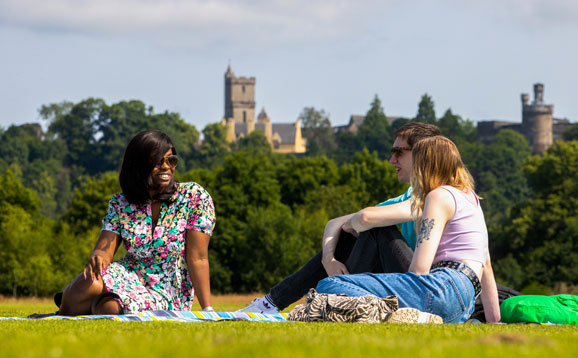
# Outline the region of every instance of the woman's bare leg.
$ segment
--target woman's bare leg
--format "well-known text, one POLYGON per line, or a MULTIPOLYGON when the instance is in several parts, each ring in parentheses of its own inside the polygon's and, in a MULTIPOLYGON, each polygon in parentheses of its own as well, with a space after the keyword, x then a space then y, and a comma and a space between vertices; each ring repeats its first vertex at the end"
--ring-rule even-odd
POLYGON ((92 314, 105 315, 118 315, 123 313, 123 309, 119 303, 117 298, 108 296, 106 297, 102 297, 94 306, 92 314))
POLYGON ((91 305, 94 298, 106 291, 105 287, 100 277, 93 281, 91 278, 84 278, 82 273, 71 282, 63 292, 62 303, 60 307, 59 314, 68 316, 92 314, 91 309, 91 305))

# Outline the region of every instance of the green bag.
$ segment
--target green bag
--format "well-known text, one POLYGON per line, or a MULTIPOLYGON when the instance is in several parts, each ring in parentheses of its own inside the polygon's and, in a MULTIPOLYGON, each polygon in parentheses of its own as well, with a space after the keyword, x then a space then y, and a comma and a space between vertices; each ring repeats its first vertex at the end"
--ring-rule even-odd
POLYGON ((501 321, 505 323, 542 323, 565 324, 578 324, 578 296, 565 294, 552 296, 524 295, 512 297, 505 300, 500 304, 501 317, 501 321))

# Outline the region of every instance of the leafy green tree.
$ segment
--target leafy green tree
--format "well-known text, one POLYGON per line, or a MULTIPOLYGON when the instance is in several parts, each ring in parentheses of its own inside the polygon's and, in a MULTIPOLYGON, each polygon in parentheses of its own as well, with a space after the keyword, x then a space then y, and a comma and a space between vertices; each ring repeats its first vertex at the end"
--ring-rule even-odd
POLYGON ((73 198, 68 208, 61 219, 70 226, 72 233, 79 234, 86 232, 95 227, 100 228, 102 220, 107 211, 109 201, 113 195, 121 191, 118 179, 117 173, 113 172, 107 172, 96 177, 90 178, 79 188, 75 189, 73 198))
POLYGON ((360 144, 371 152, 376 151, 381 159, 388 157, 392 142, 389 132, 389 125, 380 100, 376 94, 367 113, 364 122, 359 127, 357 135, 359 139, 360 144))
POLYGON ((0 188, 0 292, 5 293, 9 292, 15 297, 22 293, 38 295, 51 287, 50 275, 53 270, 51 261, 46 253, 47 239, 50 235, 51 222, 38 214, 40 202, 33 190, 24 187, 11 171, 7 171, 0 179, 3 184, 0 188))
POLYGON ((96 120, 96 124, 101 135, 98 142, 99 155, 100 159, 94 172, 117 170, 120 166, 124 150, 132 137, 142 130, 155 128, 149 126, 150 122, 147 117, 151 114, 153 108, 146 108, 145 104, 140 101, 124 101, 105 107, 96 120))
POLYGON ((195 127, 185 122, 178 113, 168 112, 154 114, 152 107, 148 107, 142 102, 137 100, 120 102, 109 106, 102 99, 94 98, 89 98, 75 104, 66 102, 44 106, 40 109, 41 116, 49 121, 48 137, 54 139, 60 139, 65 145, 66 150, 63 164, 67 167, 78 167, 73 172, 86 173, 92 175, 106 171, 117 170, 120 166, 124 149, 132 137, 141 131, 148 129, 158 129, 169 135, 173 141, 181 159, 180 167, 186 170, 193 162, 193 156, 198 146, 199 134, 195 127))
POLYGON ((324 156, 310 157, 301 158, 289 157, 278 171, 278 180, 281 185, 281 201, 286 204, 292 207, 299 204, 303 204, 307 197, 318 190, 323 186, 331 186, 336 184, 339 180, 338 169, 334 162, 324 156))
POLYGON ((200 136, 198 131, 195 126, 186 122, 177 112, 166 112, 148 116, 151 122, 149 127, 145 129, 157 129, 162 131, 168 135, 172 140, 178 152, 179 158, 179 166, 180 170, 189 170, 194 167, 196 151, 197 151, 200 145, 200 136))
POLYGON ((312 221, 316 217, 322 218, 316 225, 313 221, 309 226, 320 226, 321 233, 312 237, 320 240, 326 222, 330 219, 353 213, 361 209, 363 206, 358 200, 358 194, 348 185, 320 185, 317 190, 310 191, 304 199, 303 205, 297 207, 295 211, 301 213, 300 217, 312 221))
POLYGON ((255 207, 250 209, 247 214, 247 228, 245 240, 239 243, 240 255, 246 259, 239 261, 239 278, 237 286, 237 290, 248 292, 258 291, 265 292, 287 275, 299 268, 299 264, 312 255, 314 251, 299 237, 297 229, 298 225, 289 207, 282 204, 276 204, 266 207, 255 207))
POLYGON ((210 168, 218 165, 222 165, 224 156, 231 150, 230 146, 226 138, 228 128, 220 123, 214 123, 212 124, 208 124, 203 130, 203 142, 196 154, 195 157, 196 162, 201 166, 205 168, 210 168))
MULTIPOLYGON (((51 262, 59 263, 51 278, 53 288, 52 293, 56 290, 62 290, 67 283, 80 273, 100 233, 102 220, 106 213, 109 201, 112 195, 121 191, 116 172, 107 172, 87 179, 80 188, 74 189, 74 196, 67 209, 52 228, 50 234, 46 236, 47 246, 46 250, 51 262)), ((127 252, 121 246, 114 258, 118 259, 127 252)))
MULTIPOLYGON (((476 180, 476 189, 479 195, 483 198, 482 203, 487 223, 491 231, 493 226, 498 224, 507 215, 509 210, 514 204, 526 200, 530 194, 525 177, 522 170, 524 162, 532 154, 532 149, 525 137, 519 133, 511 130, 501 130, 494 138, 489 146, 473 145, 474 151, 477 151, 475 159, 466 158, 465 161, 476 180)), ((470 157, 471 153, 466 153, 466 157, 470 157)), ((465 146, 461 144, 460 151, 465 146)))
POLYGON ((272 148, 265 135, 262 131, 256 130, 241 138, 236 142, 234 146, 235 150, 247 151, 254 153, 261 153, 269 156, 272 152, 272 148))
POLYGON ((568 128, 564 131, 563 136, 564 140, 569 141, 574 140, 578 140, 578 123, 574 123, 568 128))
POLYGON ((449 108, 439 120, 437 124, 443 134, 457 143, 461 141, 474 141, 476 136, 476 131, 474 126, 471 121, 464 121, 459 115, 455 114, 449 108))
POLYGON ((216 177, 218 170, 214 170, 205 168, 196 168, 182 174, 177 173, 176 177, 178 182, 195 182, 207 189, 215 187, 216 177))
POLYGON ((574 194, 578 187, 578 183, 575 176, 578 172, 578 141, 572 141, 568 142, 557 142, 547 150, 543 156, 532 156, 528 161, 524 169, 528 178, 528 182, 534 193, 541 197, 545 197, 551 195, 567 195, 574 194))
POLYGON ((143 102, 136 100, 123 101, 104 108, 97 121, 98 129, 101 135, 98 141, 98 148, 100 153, 99 162, 95 163, 97 172, 117 170, 120 166, 124 150, 131 139, 139 132, 150 129, 157 129, 163 131, 172 139, 181 160, 178 166, 186 170, 193 164, 193 158, 199 138, 199 134, 195 127, 187 123, 176 113, 166 112, 155 115, 153 107, 147 107, 143 102))
POLYGON ((302 111, 298 118, 302 121, 303 130, 303 134, 307 141, 307 153, 310 155, 315 155, 326 154, 336 149, 336 142, 328 115, 324 110, 317 110, 313 107, 305 107, 302 111))
POLYGON ((341 131, 336 136, 337 149, 327 155, 332 159, 338 164, 342 164, 348 162, 352 159, 356 152, 363 148, 361 144, 358 136, 351 132, 347 131, 341 131))
POLYGON ((25 212, 36 212, 40 205, 40 201, 33 190, 25 187, 22 184, 16 177, 12 171, 8 170, 5 174, 0 176, 0 181, 3 183, 0 186, 0 206, 9 205, 22 208, 25 212))
MULTIPOLYGON (((324 226, 329 219, 356 211, 402 193, 408 186, 399 182, 392 167, 386 160, 394 131, 410 120, 398 119, 390 126, 377 95, 356 135, 346 131, 333 136, 327 114, 310 107, 301 112, 304 133, 311 146, 307 156, 298 157, 275 154, 261 131, 255 131, 231 146, 226 140, 226 127, 213 123, 203 129, 204 142, 200 146, 198 132, 175 113, 156 113, 140 101, 123 101, 109 106, 100 99, 89 99, 76 103, 65 102, 41 107, 41 115, 49 120, 49 131, 45 136, 38 125, 11 126, 0 130, 0 245, 0 294, 45 295, 61 289, 81 271, 98 235, 110 196, 119 191, 116 171, 128 141, 138 131, 150 128, 160 129, 171 136, 181 157, 176 178, 182 181, 196 181, 208 190, 216 206, 217 222, 210 249, 212 285, 215 292, 244 292, 267 289, 299 267, 319 249, 324 226)), ((578 150, 576 142, 558 142, 542 156, 531 157, 531 147, 521 134, 507 130, 501 131, 488 146, 476 141, 473 124, 448 110, 436 122, 433 102, 427 94, 422 97, 416 119, 440 125, 443 133, 454 140, 476 180, 477 191, 481 196, 491 239, 490 244, 498 278, 504 283, 533 292, 560 282, 577 284, 578 270, 574 264, 577 260, 578 212, 576 179, 578 150)))
POLYGON ((31 237, 33 232, 31 215, 21 207, 6 204, 1 207, 0 218, 0 275, 3 292, 10 290, 13 296, 17 297, 20 288, 26 278, 27 268, 28 250, 32 245, 28 241, 31 237))
POLYGON ((356 154, 352 162, 345 164, 339 168, 340 180, 340 184, 348 186, 354 195, 353 199, 363 207, 372 206, 389 198, 399 195, 407 188, 406 184, 400 182, 397 178, 394 167, 386 161, 379 159, 375 153, 370 153, 366 150, 356 154))
POLYGON ((46 105, 40 106, 39 113, 42 118, 51 122, 60 119, 69 114, 74 106, 74 103, 69 101, 63 101, 59 103, 54 103, 46 105))
MULTIPOLYGON (((211 243, 212 260, 217 263, 211 271, 212 279, 212 284, 217 292, 239 292, 243 283, 240 277, 241 267, 248 258, 243 253, 246 246, 248 228, 250 224, 248 220, 249 212, 258 208, 274 208, 280 205, 280 187, 276 177, 276 164, 272 155, 260 152, 255 153, 250 151, 241 150, 230 154, 225 157, 223 167, 215 169, 215 180, 205 187, 213 198, 217 215, 217 222, 211 243)), ((256 256, 253 260, 259 260, 256 256)))
POLYGON ((0 134, 0 173, 4 173, 9 167, 13 173, 18 173, 17 177, 26 187, 35 189, 41 201, 40 213, 54 219, 62 212, 70 197, 70 187, 69 172, 62 164, 66 149, 62 140, 45 138, 40 125, 36 124, 25 124, 18 126, 11 126, 4 132, 0 134))
MULTIPOLYGON (((50 233, 47 237, 46 253, 48 254, 55 267, 52 277, 52 281, 53 288, 44 294, 52 296, 56 292, 61 291, 81 272, 87 261, 101 230, 100 225, 92 227, 84 232, 77 232, 70 227, 65 221, 59 220, 52 228, 50 233)), ((116 260, 126 253, 122 245, 115 256, 116 260)))
POLYGON ((62 165, 61 161, 54 159, 43 160, 37 159, 24 167, 22 178, 23 184, 35 190, 41 203, 40 208, 40 213, 45 216, 51 219, 55 219, 66 210, 73 194, 70 170, 62 165))
POLYGON ((403 126, 411 121, 410 119, 406 118, 396 118, 391 124, 389 128, 390 136, 393 142, 394 139, 395 141, 395 132, 403 126))
POLYGON ((94 172, 92 165, 98 157, 95 136, 97 132, 97 121, 102 111, 106 108, 106 103, 101 99, 89 98, 73 105, 68 102, 44 106, 40 109, 40 113, 43 118, 49 121, 48 134, 62 140, 65 144, 67 149, 64 160, 64 166, 76 166, 87 169, 90 174, 94 172))
POLYGON ((418 110, 416 116, 414 120, 418 122, 422 122, 432 124, 437 124, 436 114, 434 108, 434 103, 431 97, 427 94, 422 95, 421 99, 418 105, 418 110))
POLYGON ((558 141, 541 156, 533 156, 529 158, 524 168, 533 195, 531 199, 515 207, 509 215, 509 222, 502 227, 499 253, 509 253, 506 264, 500 259, 497 264, 497 272, 499 276, 507 276, 513 261, 522 268, 524 275, 521 279, 523 285, 529 285, 534 282, 551 287, 555 282, 578 283, 578 225, 578 159, 578 141, 563 142, 558 141))
POLYGON ((4 159, 9 164, 15 162, 23 166, 36 159, 48 159, 46 148, 42 141, 42 130, 39 124, 25 124, 20 126, 11 125, 7 130, 0 134, 0 157, 4 159))

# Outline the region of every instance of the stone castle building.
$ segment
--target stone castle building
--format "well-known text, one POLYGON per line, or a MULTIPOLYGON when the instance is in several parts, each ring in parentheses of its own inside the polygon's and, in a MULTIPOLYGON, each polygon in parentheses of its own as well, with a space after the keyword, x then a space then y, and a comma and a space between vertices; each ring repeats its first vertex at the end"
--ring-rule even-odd
POLYGON ((255 77, 236 77, 232 71, 229 65, 225 75, 225 112, 223 117, 221 123, 227 127, 227 141, 233 142, 247 135, 255 130, 261 130, 265 135, 272 147, 274 151, 282 153, 293 153, 297 154, 306 152, 306 140, 302 137, 301 130, 301 124, 299 119, 292 123, 273 123, 263 108, 255 120, 255 108, 256 104, 255 99, 255 77))
POLYGON ((553 117, 553 105, 544 103, 544 85, 537 82, 534 86, 534 100, 530 103, 529 95, 525 93, 521 94, 522 108, 522 123, 517 123, 506 121, 491 120, 487 121, 479 121, 477 126, 478 138, 485 143, 489 143, 498 132, 504 129, 511 129, 521 133, 527 138, 535 153, 543 153, 556 139, 562 139, 562 134, 571 124, 568 119, 558 119, 553 117))

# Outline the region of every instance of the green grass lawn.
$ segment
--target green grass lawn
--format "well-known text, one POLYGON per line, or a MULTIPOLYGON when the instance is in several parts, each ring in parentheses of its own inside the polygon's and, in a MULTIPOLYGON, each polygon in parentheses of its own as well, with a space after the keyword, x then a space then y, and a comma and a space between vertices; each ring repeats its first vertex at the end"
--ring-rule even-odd
MULTIPOLYGON (((366 356, 399 357, 407 356, 436 357, 452 356, 457 357, 500 356, 538 356, 542 357, 565 356, 578 357, 578 326, 508 325, 407 325, 403 324, 291 323, 225 322, 190 323, 162 322, 119 322, 99 320, 95 321, 0 321, 0 357, 7 357, 159 357, 163 356, 194 357, 216 356, 221 357, 254 357, 267 356, 296 358, 301 357, 339 357, 366 356)), ((0 302, 0 316, 23 316, 33 312, 48 312, 55 307, 50 302, 20 302, 0 302)), ((242 307, 241 303, 218 304, 219 309, 233 310, 242 307)))

